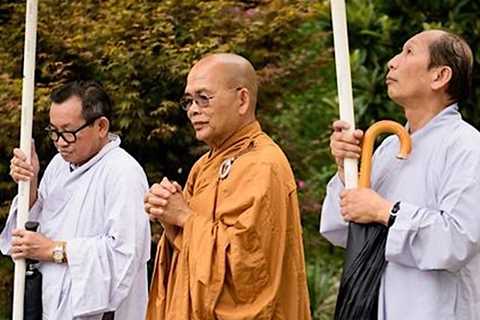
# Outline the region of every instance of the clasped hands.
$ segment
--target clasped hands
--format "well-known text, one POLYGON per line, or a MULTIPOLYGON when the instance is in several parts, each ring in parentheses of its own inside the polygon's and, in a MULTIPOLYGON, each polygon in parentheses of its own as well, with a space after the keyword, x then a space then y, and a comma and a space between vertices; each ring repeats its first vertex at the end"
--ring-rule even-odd
MULTIPOLYGON (((371 189, 367 188, 358 188, 356 189, 347 189, 341 192, 340 197, 340 202, 341 214, 345 221, 360 223, 380 223, 387 225, 392 206, 391 202, 385 199, 371 189)), ((352 132, 348 132, 350 126, 346 121, 337 120, 332 124, 333 130, 330 139, 330 146, 331 152, 337 164, 339 178, 344 182, 343 162, 345 158, 350 158, 359 159, 361 152, 361 140, 363 137, 363 132, 358 129, 352 132)))
POLYGON ((165 225, 183 227, 187 219, 192 213, 192 211, 184 199, 181 186, 176 182, 171 182, 168 178, 164 177, 160 183, 154 183, 146 194, 145 193, 144 202, 145 210, 151 220, 153 221, 157 220, 165 225))

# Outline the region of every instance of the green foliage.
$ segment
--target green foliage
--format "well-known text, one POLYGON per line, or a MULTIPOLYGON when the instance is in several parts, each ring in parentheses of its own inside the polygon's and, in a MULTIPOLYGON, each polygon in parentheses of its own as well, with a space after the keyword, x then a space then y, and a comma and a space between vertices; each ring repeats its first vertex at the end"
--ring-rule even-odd
MULTIPOLYGON (((249 58, 256 65, 263 83, 272 88, 276 80, 289 73, 289 68, 280 65, 297 42, 294 35, 299 24, 313 19, 315 15, 314 1, 292 1, 287 4, 282 1, 143 1, 128 0, 116 1, 100 1, 92 0, 79 2, 46 0, 39 2, 39 12, 36 77, 36 105, 34 135, 44 166, 54 151, 42 130, 48 123, 48 93, 52 88, 69 79, 93 78, 101 81, 112 94, 116 103, 113 129, 121 135, 126 149, 142 162, 150 179, 154 181, 165 175, 183 181, 193 161, 206 149, 196 144, 184 113, 178 108, 178 101, 182 95, 186 75, 192 64, 202 56, 210 52, 237 52, 249 58)), ((8 158, 18 141, 22 61, 24 29, 25 9, 23 0, 0 4, 1 35, 0 62, 2 67, 0 89, 0 106, 2 112, 0 146, 5 157, 0 161, 0 178, 8 182, 8 158)), ((1 184, 0 203, 7 201, 16 192, 13 183, 1 184)))

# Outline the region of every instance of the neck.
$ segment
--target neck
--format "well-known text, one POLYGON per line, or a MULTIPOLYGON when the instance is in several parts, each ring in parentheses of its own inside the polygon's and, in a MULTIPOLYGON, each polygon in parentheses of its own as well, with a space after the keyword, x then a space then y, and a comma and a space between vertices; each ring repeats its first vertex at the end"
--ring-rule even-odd
POLYGON ((253 119, 249 119, 245 121, 243 121, 236 126, 235 125, 235 130, 232 131, 227 135, 216 141, 209 142, 209 144, 207 141, 207 144, 213 152, 215 152, 223 146, 227 140, 228 140, 239 131, 246 126, 257 120, 254 117, 253 119))
POLYGON ((403 105, 404 110, 405 114, 410 126, 410 133, 413 133, 418 130, 422 128, 432 119, 448 106, 454 102, 445 99, 439 100, 431 99, 423 101, 416 101, 415 103, 403 105))
POLYGON ((103 139, 101 139, 97 145, 92 151, 90 155, 90 156, 85 159, 84 159, 78 163, 73 163, 74 165, 78 167, 86 163, 87 162, 100 152, 103 148, 103 147, 109 143, 109 140, 108 135, 103 139))

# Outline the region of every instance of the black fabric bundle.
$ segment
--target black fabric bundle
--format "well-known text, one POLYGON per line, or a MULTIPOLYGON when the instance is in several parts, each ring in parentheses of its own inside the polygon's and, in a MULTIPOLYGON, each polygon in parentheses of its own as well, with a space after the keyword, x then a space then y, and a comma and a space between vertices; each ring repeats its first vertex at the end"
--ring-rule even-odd
MULTIPOLYGON (((39 261, 28 259, 26 261, 26 276, 25 283, 24 306, 24 320, 42 320, 43 307, 42 304, 42 275, 36 267, 37 262, 39 261)), ((39 225, 38 222, 28 221, 25 225, 25 230, 36 232, 39 225)))
POLYGON ((350 222, 349 227, 345 262, 338 295, 334 320, 376 320, 378 316, 378 298, 382 275, 386 265, 385 254, 385 249, 388 231, 386 226, 379 224, 359 224, 350 222))

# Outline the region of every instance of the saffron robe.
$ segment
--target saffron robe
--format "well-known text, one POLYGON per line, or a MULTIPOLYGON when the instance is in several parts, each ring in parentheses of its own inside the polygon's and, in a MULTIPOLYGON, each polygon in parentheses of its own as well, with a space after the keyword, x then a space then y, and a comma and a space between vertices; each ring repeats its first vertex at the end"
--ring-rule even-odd
POLYGON ((227 320, 272 319, 299 320, 310 319, 309 302, 307 288, 301 228, 295 181, 287 160, 280 148, 262 131, 258 122, 254 122, 241 129, 228 139, 221 147, 206 154, 197 161, 190 172, 184 191, 185 198, 193 212, 182 229, 178 229, 173 244, 163 235, 160 241, 155 264, 156 268, 151 288, 147 316, 148 320, 195 320, 218 319, 227 320), (227 174, 223 179, 219 177, 222 163, 230 158, 233 162, 229 171, 224 164, 222 172, 227 174))
MULTIPOLYGON (((59 264, 51 262, 40 263, 39 269, 43 276, 42 296, 43 304, 43 319, 54 320, 100 320, 104 312, 115 311, 115 320, 141 319, 145 316, 148 292, 146 263, 150 254, 150 232, 148 218, 144 211, 143 197, 149 186, 143 169, 131 156, 120 147, 120 140, 118 136, 110 135, 110 141, 92 159, 71 171, 71 165, 58 154, 51 161, 46 169, 39 186, 38 197, 29 214, 29 220, 40 221, 39 232, 52 239, 66 241, 66 252, 69 263, 59 264)), ((0 238, 0 248, 6 255, 10 249, 11 233, 16 226, 17 205, 15 199, 11 208, 7 222, 0 238)))
MULTIPOLYGON (((407 160, 396 159, 399 148, 399 139, 395 136, 388 137, 375 152, 371 177, 372 189, 391 202, 401 201, 395 223, 389 228, 385 255, 387 265, 383 275, 379 295, 378 320, 391 320, 417 319, 426 320, 477 320, 480 316, 480 210, 478 205, 480 198, 480 132, 462 120, 455 104, 445 109, 412 135, 412 152, 407 160)), ((348 232, 348 225, 340 216, 339 194, 345 187, 336 175, 328 185, 321 216, 321 233, 335 245, 345 246, 348 232)))

